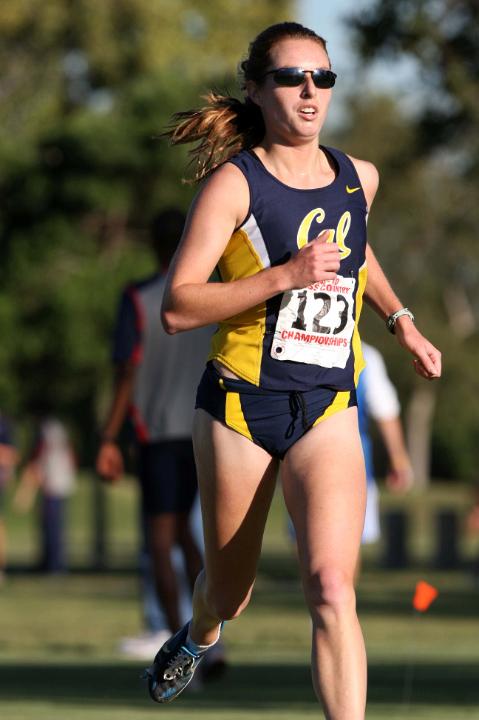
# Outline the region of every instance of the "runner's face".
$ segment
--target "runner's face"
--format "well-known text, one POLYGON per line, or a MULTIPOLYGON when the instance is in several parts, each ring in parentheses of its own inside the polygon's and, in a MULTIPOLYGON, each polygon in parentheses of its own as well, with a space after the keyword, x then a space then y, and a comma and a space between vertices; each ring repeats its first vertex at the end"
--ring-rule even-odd
MULTIPOLYGON (((266 76, 261 86, 250 89, 251 97, 262 109, 268 139, 286 141, 295 144, 302 144, 316 139, 325 120, 331 96, 331 89, 322 89, 315 86, 310 74, 306 74, 304 82, 297 87, 283 87, 276 84, 271 74, 266 76)), ((270 54, 271 61, 268 70, 285 67, 299 67, 305 70, 313 70, 319 68, 330 69, 329 59, 326 52, 319 43, 313 40, 292 38, 283 40, 274 45, 270 54)))

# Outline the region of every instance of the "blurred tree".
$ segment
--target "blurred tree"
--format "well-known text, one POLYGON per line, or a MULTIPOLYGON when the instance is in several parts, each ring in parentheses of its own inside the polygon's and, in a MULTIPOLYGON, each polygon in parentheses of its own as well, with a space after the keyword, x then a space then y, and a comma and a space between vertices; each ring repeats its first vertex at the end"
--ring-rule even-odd
POLYGON ((246 51, 248 43, 259 30, 287 15, 292 3, 288 0, 269 0, 259 3, 254 0, 119 0, 50 0, 42 4, 35 0, 20 0, 14 3, 2 3, 0 7, 0 62, 3 70, 0 85, 0 121, 1 133, 0 154, 7 153, 12 140, 19 137, 24 151, 28 149, 27 139, 36 137, 50 121, 80 105, 88 105, 99 110, 108 108, 127 83, 141 76, 163 73, 172 86, 185 87, 193 81, 233 73, 237 62, 246 51))
MULTIPOLYGON (((472 477, 477 475, 475 458, 479 424, 479 411, 475 402, 479 387, 475 365, 479 342, 477 330, 479 307, 477 292, 479 276, 479 249, 475 240, 479 217, 478 193, 479 189, 479 70, 479 4, 472 0, 377 0, 370 8, 356 15, 353 21, 358 48, 363 59, 389 61, 390 66, 404 54, 414 59, 418 71, 414 85, 415 108, 406 115, 402 109, 407 91, 401 91, 392 83, 392 99, 356 103, 354 118, 348 125, 352 149, 378 162, 382 176, 382 184, 375 206, 370 227, 372 242, 401 296, 416 311, 420 325, 444 352, 444 379, 421 396, 418 386, 408 388, 411 400, 411 435, 419 444, 421 420, 437 391, 437 410, 434 422, 432 470, 441 476, 472 477)), ((428 454, 429 438, 422 428, 419 465, 428 454)))
POLYGON ((4 203, 0 281, 0 330, 3 340, 0 356, 0 403, 21 417, 53 412, 70 419, 75 426, 80 450, 92 449, 99 404, 108 390, 106 384, 112 324, 119 292, 125 283, 153 271, 156 265, 147 245, 149 218, 162 206, 173 204, 185 207, 191 199, 192 189, 182 183, 181 151, 170 152, 157 136, 177 108, 197 101, 197 89, 172 87, 160 77, 145 77, 129 85, 110 112, 99 114, 85 107, 51 124, 39 138, 32 159, 6 168, 0 185, 4 203))
POLYGON ((82 450, 93 446, 98 408, 105 392, 112 322, 119 290, 125 283, 155 268, 146 242, 149 219, 159 209, 172 203, 186 208, 194 190, 182 184, 186 155, 181 148, 172 152, 158 138, 174 111, 196 104, 204 88, 219 84, 234 87, 236 65, 256 33, 285 14, 292 3, 285 0, 269 0, 260 4, 252 0, 178 1, 164 0, 51 0, 41 4, 33 0, 0 5, 0 58, 3 66, 0 82, 0 192, 2 196, 0 290, 0 405, 21 418, 51 410, 72 421, 82 450))
POLYGON ((413 129, 408 156, 417 164, 425 158, 424 172, 431 175, 425 199, 427 203, 441 195, 442 213, 441 222, 430 229, 428 246, 437 262, 434 270, 442 284, 443 299, 453 332, 458 336, 466 336, 474 330, 475 320, 470 311, 479 311, 478 299, 471 296, 479 281, 479 249, 473 240, 479 221, 479 206, 477 199, 479 183, 479 4, 476 0, 379 0, 353 21, 359 50, 365 59, 383 58, 393 61, 404 53, 414 58, 418 68, 415 92, 418 99, 412 120, 413 129), (458 288, 454 294, 450 292, 452 283, 458 288), (436 184, 439 176, 441 187, 436 184), (430 241, 437 247, 431 248, 430 241))

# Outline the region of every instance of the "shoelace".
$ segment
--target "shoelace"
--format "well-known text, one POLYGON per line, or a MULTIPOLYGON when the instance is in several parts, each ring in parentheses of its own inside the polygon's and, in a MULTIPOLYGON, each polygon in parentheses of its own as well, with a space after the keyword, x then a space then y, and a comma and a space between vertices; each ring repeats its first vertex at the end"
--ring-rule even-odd
POLYGON ((179 677, 183 677, 186 673, 194 664, 194 657, 180 650, 174 658, 170 662, 164 672, 163 676, 165 680, 172 681, 179 677))

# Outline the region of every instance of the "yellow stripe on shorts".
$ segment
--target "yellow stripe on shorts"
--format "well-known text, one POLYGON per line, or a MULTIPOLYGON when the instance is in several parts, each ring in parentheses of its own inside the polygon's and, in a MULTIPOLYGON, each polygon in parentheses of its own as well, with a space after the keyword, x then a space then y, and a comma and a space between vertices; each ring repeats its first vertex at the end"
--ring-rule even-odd
POLYGON ((330 417, 336 413, 347 408, 350 400, 351 391, 340 391, 336 393, 335 398, 322 415, 317 418, 313 424, 313 427, 317 425, 324 420, 330 417))
POLYGON ((253 439, 245 419, 241 405, 240 396, 238 392, 226 392, 225 418, 226 424, 251 440, 253 439))

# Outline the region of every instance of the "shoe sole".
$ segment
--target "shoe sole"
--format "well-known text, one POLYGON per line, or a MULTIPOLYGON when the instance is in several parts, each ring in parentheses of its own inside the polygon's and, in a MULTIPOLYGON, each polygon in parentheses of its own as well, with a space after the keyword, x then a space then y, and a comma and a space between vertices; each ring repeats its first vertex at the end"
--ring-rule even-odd
POLYGON ((177 698, 188 686, 193 679, 194 673, 192 673, 190 677, 186 683, 179 690, 169 697, 164 697, 157 694, 157 690, 159 687, 159 683, 156 682, 152 673, 152 668, 148 668, 145 672, 141 677, 147 680, 148 686, 149 694, 152 700, 160 704, 166 704, 171 702, 177 698), (152 683, 156 683, 155 687, 152 683))

